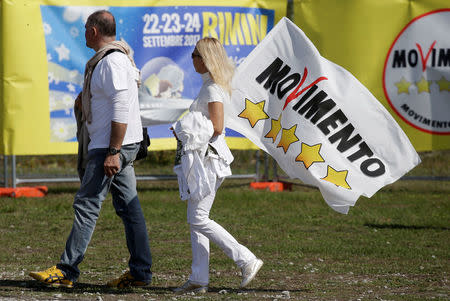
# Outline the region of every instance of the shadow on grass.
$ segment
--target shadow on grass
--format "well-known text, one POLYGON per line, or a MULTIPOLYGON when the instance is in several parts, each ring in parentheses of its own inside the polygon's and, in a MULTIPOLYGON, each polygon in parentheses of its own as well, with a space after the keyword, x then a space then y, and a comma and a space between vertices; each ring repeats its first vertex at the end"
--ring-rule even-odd
POLYGON ((154 293, 166 294, 167 293, 172 293, 171 288, 167 287, 157 287, 151 286, 140 288, 119 289, 107 287, 106 285, 90 284, 79 282, 76 283, 73 288, 55 287, 47 286, 34 280, 0 280, 0 288, 10 287, 20 289, 30 289, 34 291, 47 292, 59 292, 71 294, 94 293, 109 294, 120 295, 129 294, 133 294, 144 291, 151 291, 154 293))
POLYGON ((383 229, 397 229, 418 230, 450 230, 450 228, 448 227, 425 226, 408 225, 396 224, 376 224, 366 223, 363 225, 370 228, 383 229))
MULTIPOLYGON (((13 290, 28 290, 51 293, 58 292, 70 294, 96 293, 105 294, 121 295, 141 293, 145 291, 155 294, 173 294, 172 290, 176 287, 161 287, 151 286, 139 288, 135 288, 119 289, 107 287, 106 285, 90 284, 79 282, 75 284, 73 288, 55 287, 47 286, 34 280, 0 280, 0 288, 2 289, 9 287, 13 290)), ((209 287, 208 293, 218 293, 225 292, 226 294, 251 293, 282 293, 287 289, 272 289, 256 288, 240 289, 225 287, 209 287)), ((309 290, 303 289, 299 289, 295 290, 289 289, 289 293, 302 292, 306 292, 309 290)))

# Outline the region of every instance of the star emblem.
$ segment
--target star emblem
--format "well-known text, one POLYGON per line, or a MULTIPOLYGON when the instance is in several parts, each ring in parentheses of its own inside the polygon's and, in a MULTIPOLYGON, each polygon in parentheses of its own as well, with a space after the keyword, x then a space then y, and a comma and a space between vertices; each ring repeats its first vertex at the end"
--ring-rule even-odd
POLYGON ((299 140, 295 133, 297 125, 293 125, 290 129, 282 129, 282 135, 277 147, 282 147, 285 153, 287 153, 287 151, 290 145, 295 142, 299 140))
POLYGON ((53 72, 48 72, 48 80, 50 84, 54 82, 55 81, 55 77, 53 72))
POLYGON ((324 162, 324 161, 323 157, 319 154, 322 144, 318 144, 311 146, 304 143, 302 143, 301 146, 301 153, 296 157, 295 161, 298 162, 303 162, 307 170, 313 163, 320 162, 324 162))
POLYGON ((52 32, 52 28, 50 24, 43 22, 43 27, 45 36, 46 35, 50 35, 52 32))
POLYGON ((432 81, 428 81, 422 76, 420 81, 416 82, 416 85, 418 89, 418 93, 426 92, 430 93, 430 88, 429 90, 430 82, 432 81))
POLYGON ((439 85, 439 91, 450 91, 450 81, 448 81, 443 75, 440 80, 435 82, 439 85))
POLYGON ((339 171, 337 171, 330 166, 328 166, 327 175, 327 176, 321 179, 327 181, 336 185, 347 189, 351 189, 351 188, 346 181, 346 179, 348 172, 347 170, 339 171))
POLYGON ((252 128, 254 127, 259 120, 267 119, 270 117, 264 112, 265 100, 255 103, 246 98, 245 99, 245 109, 237 116, 243 118, 244 118, 248 120, 252 128))
POLYGON ((69 60, 70 56, 69 58, 70 51, 64 44, 60 44, 60 46, 55 48, 55 50, 58 54, 58 61, 61 62, 63 60, 69 60))
POLYGON ((263 137, 268 138, 272 138, 272 142, 274 143, 279 132, 280 132, 281 128, 281 118, 282 116, 281 113, 278 119, 279 120, 271 119, 271 130, 263 137))
POLYGON ((66 87, 67 87, 68 91, 73 92, 75 92, 75 87, 72 83, 68 83, 66 87))
POLYGON ((401 79, 401 81, 397 82, 394 83, 395 87, 396 85, 398 90, 397 93, 398 95, 402 93, 410 94, 409 93, 409 88, 411 85, 411 83, 407 81, 406 80, 403 76, 401 79))

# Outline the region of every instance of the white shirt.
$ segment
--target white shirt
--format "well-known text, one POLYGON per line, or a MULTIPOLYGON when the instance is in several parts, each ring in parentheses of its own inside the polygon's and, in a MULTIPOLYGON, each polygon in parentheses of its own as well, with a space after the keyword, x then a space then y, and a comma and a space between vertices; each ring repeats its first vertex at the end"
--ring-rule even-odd
POLYGON ((92 96, 91 100, 92 122, 87 124, 90 140, 88 148, 90 150, 96 148, 109 148, 111 130, 111 121, 127 124, 127 130, 122 145, 140 142, 143 136, 139 109, 137 81, 139 77, 139 70, 133 67, 129 59, 125 54, 118 52, 113 52, 104 58, 98 63, 93 72, 91 81, 90 90, 92 96))
POLYGON ((230 102, 230 97, 228 93, 224 91, 222 87, 215 83, 208 72, 201 74, 203 80, 203 84, 196 99, 195 99, 188 110, 192 112, 197 111, 203 113, 209 120, 210 118, 208 107, 209 102, 220 102, 225 104, 230 102))
MULTIPOLYGON (((201 74, 203 82, 203 84, 196 99, 194 100, 189 109, 190 112, 200 112, 204 115, 209 119, 210 119, 208 104, 212 102, 222 102, 225 110, 227 105, 231 104, 230 95, 220 86, 213 81, 211 77, 209 72, 205 72, 207 73, 201 74)), ((223 131, 220 135, 215 137, 208 142, 218 151, 219 157, 223 158, 228 165, 233 161, 233 157, 225 141, 225 126, 223 131)))

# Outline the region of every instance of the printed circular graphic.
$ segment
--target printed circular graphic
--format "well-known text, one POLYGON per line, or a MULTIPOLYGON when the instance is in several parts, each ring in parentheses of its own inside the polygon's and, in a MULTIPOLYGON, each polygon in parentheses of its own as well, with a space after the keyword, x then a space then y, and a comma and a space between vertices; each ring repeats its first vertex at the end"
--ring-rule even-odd
POLYGON ((421 131, 433 134, 450 135, 450 41, 449 37, 450 21, 450 9, 442 9, 424 14, 415 18, 404 27, 392 44, 385 61, 383 76, 383 86, 386 98, 394 111, 408 124, 421 131))

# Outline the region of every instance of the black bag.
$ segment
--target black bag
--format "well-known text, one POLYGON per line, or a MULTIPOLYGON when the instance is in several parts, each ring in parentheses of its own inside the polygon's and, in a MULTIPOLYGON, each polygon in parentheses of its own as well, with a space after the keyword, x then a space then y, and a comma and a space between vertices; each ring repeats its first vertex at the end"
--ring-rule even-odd
POLYGON ((147 127, 143 127, 143 139, 140 143, 139 150, 136 156, 136 159, 134 160, 140 160, 146 158, 148 154, 148 148, 150 145, 150 139, 148 134, 147 127))

